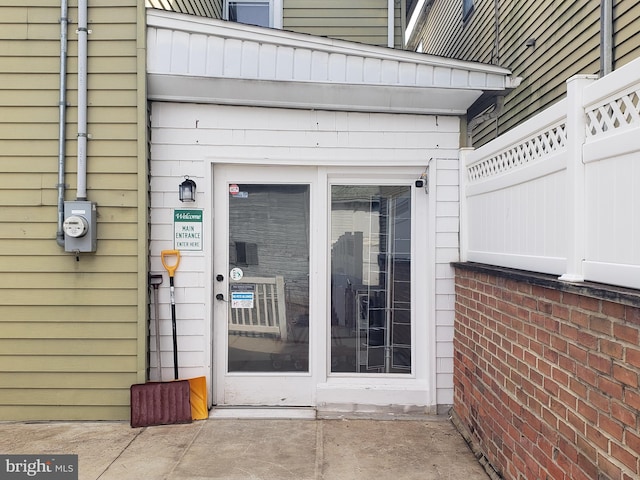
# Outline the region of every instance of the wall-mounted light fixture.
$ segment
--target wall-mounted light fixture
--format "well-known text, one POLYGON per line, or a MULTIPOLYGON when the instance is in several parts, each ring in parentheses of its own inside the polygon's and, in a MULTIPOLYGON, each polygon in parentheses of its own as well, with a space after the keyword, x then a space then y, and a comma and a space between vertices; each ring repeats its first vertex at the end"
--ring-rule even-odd
POLYGON ((535 49, 536 45, 536 38, 534 38, 532 37, 527 40, 525 44, 526 47, 535 49))
POLYGON ((187 176, 184 176, 185 180, 179 185, 179 198, 181 202, 194 202, 196 195, 196 183, 187 176))

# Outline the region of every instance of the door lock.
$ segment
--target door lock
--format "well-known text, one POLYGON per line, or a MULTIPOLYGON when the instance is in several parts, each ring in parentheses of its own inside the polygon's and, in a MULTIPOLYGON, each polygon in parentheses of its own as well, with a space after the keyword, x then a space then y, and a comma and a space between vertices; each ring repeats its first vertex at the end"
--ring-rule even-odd
POLYGON ((215 298, 220 301, 224 301, 224 295, 222 293, 218 293, 215 298))
POLYGON ((216 281, 221 282, 224 280, 224 276, 222 274, 218 274, 217 276, 216 274, 216 281))

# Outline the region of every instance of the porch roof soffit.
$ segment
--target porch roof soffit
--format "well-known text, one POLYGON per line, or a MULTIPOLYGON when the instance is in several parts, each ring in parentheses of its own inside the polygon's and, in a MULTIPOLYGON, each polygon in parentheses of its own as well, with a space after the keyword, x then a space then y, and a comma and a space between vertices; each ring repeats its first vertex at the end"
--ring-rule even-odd
POLYGON ((217 20, 147 9, 147 68, 148 96, 150 100, 280 107, 402 113, 462 115, 484 93, 498 94, 513 88, 514 80, 508 70, 496 66, 450 59, 417 53, 217 20))

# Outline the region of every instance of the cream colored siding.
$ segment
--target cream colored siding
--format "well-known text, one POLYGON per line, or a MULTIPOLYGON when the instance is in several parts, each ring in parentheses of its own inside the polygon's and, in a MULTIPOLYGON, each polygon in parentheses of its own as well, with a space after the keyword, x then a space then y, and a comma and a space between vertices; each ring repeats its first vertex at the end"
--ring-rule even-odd
MULTIPOLYGON (((0 330, 0 420, 128 419, 130 384, 145 380, 146 227, 139 222, 146 217, 146 178, 144 167, 146 104, 140 58, 144 59, 142 36, 144 10, 136 0, 89 2, 88 119, 88 198, 98 204, 98 251, 94 254, 81 254, 78 261, 56 244, 57 214, 58 115, 60 34, 60 2, 15 2, 21 6, 0 6, 0 167, 3 182, 0 186, 0 330)), ((66 152, 66 200, 75 200, 77 133, 77 24, 69 24, 66 152)), ((71 1, 69 13, 72 22, 78 21, 77 2, 71 1)))
POLYGON ((381 46, 387 46, 388 40, 388 0, 361 0, 357 2, 346 2, 339 0, 284 0, 283 28, 287 30, 381 46))
POLYGON ((177 12, 178 13, 182 13, 220 19, 222 18, 222 10, 223 0, 145 0, 146 7, 177 12))
POLYGON ((640 2, 629 0, 619 0, 614 3, 614 55, 615 67, 619 68, 640 56, 640 35, 637 34, 640 30, 640 2))
POLYGON ((406 8, 406 4, 405 0, 395 0, 394 17, 394 48, 403 49, 404 47, 404 31, 406 28, 406 14, 405 12, 406 8))
POLYGON ((543 2, 537 11, 525 11, 516 3, 510 4, 503 14, 507 25, 511 23, 509 19, 533 19, 528 22, 518 21, 501 35, 501 51, 509 52, 501 55, 501 64, 510 66, 515 75, 523 77, 523 84, 508 97, 506 103, 507 111, 500 118, 499 133, 507 130, 536 112, 546 108, 566 95, 566 79, 576 74, 597 74, 600 68, 599 59, 600 34, 599 29, 600 11, 598 2, 564 2, 559 6, 556 2, 543 2), (536 48, 526 47, 522 42, 529 38, 536 38, 536 48), (551 18, 543 14, 545 10, 554 12, 551 18))
MULTIPOLYGON (((374 45, 388 46, 388 0, 362 0, 358 2, 344 2, 336 0, 284 0, 283 11, 283 29, 303 33, 341 39, 374 45)), ((145 0, 146 7, 219 19, 223 18, 223 0, 145 0)), ((396 48, 402 48, 402 33, 405 27, 403 20, 404 0, 395 0, 394 40, 396 48)))
MULTIPOLYGON (((600 1, 583 2, 543 0, 538 2, 499 1, 499 22, 496 26, 494 1, 476 0, 473 12, 464 23, 462 17, 462 0, 435 0, 426 24, 420 35, 409 46, 414 49, 421 41, 424 52, 466 60, 494 63, 511 70, 514 75, 523 78, 522 84, 506 98, 505 109, 498 122, 487 122, 475 134, 474 145, 480 145, 509 129, 539 111, 553 104, 566 95, 566 80, 575 74, 598 74, 600 70, 600 1), (525 46, 528 39, 535 39, 535 48, 525 46), (498 38, 496 50, 496 31, 498 38)), ((615 30, 614 47, 615 68, 619 67, 637 57, 640 52, 638 35, 640 8, 637 0, 619 0, 614 5, 615 30)))
POLYGON ((438 52, 437 55, 453 58, 461 58, 461 56, 456 57, 454 49, 459 42, 462 35, 462 1, 448 0, 439 1, 435 0, 429 12, 429 16, 424 26, 407 45, 408 50, 416 50, 420 45, 425 53, 432 52, 438 52))

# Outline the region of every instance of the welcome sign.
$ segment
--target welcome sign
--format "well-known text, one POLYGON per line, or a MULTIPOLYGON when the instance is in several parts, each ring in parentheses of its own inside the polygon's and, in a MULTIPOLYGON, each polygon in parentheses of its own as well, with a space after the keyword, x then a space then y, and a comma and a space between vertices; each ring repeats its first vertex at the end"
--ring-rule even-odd
POLYGON ((174 210, 174 249, 184 251, 201 251, 203 248, 202 237, 203 211, 198 209, 192 209, 188 210, 174 210))

